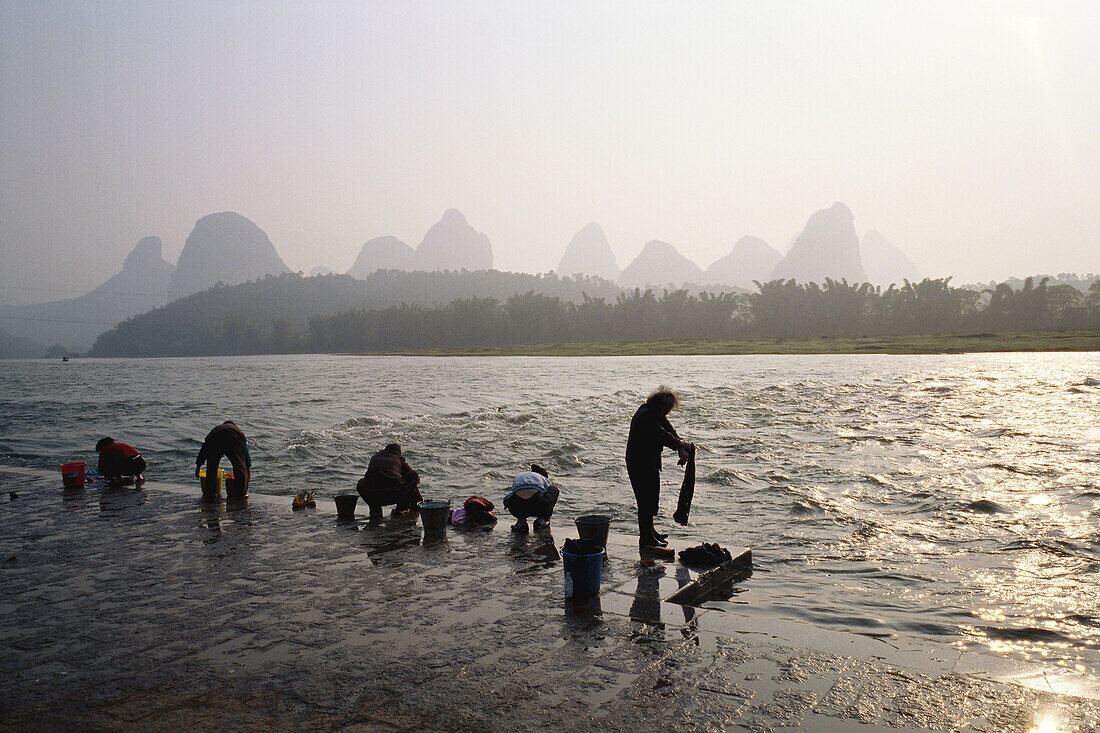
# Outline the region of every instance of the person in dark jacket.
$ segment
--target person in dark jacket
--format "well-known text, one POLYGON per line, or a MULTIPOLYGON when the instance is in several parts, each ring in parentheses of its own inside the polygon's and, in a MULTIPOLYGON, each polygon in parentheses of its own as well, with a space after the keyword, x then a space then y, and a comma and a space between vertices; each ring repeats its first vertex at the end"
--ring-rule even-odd
POLYGON ((664 448, 676 450, 682 463, 686 461, 694 445, 681 439, 666 417, 678 404, 677 395, 667 387, 661 386, 637 410, 631 420, 626 451, 627 470, 637 502, 640 546, 667 546, 667 535, 655 532, 653 520, 658 511, 660 485, 661 455, 664 448))
POLYGON ((135 448, 129 445, 115 441, 109 437, 104 437, 97 442, 96 450, 99 455, 98 464, 98 471, 106 480, 114 482, 120 481, 124 477, 134 477, 135 483, 140 484, 144 482, 143 474, 147 467, 146 462, 135 448))
MULTIPOLYGON (((200 468, 205 460, 207 477, 216 477, 219 462, 223 456, 228 458, 234 473, 234 485, 226 487, 226 498, 241 498, 248 494, 251 472, 251 460, 245 436, 233 421, 227 421, 212 429, 206 437, 197 457, 195 473, 197 479, 200 474, 200 468)), ((204 498, 209 501, 218 501, 215 491, 216 482, 211 480, 207 482, 209 488, 203 487, 204 498)))
POLYGON ((511 528, 514 532, 524 533, 528 532, 527 517, 534 517, 534 525, 536 530, 547 528, 560 493, 559 489, 549 481, 547 471, 537 464, 532 464, 530 471, 521 473, 514 478, 511 491, 504 498, 503 505, 518 520, 511 528))
POLYGON ((409 466, 402 453, 401 447, 395 443, 391 443, 371 458, 365 476, 357 482, 357 491, 369 507, 371 517, 378 518, 383 514, 383 506, 396 504, 394 513, 403 513, 414 509, 422 499, 419 489, 419 474, 409 466))

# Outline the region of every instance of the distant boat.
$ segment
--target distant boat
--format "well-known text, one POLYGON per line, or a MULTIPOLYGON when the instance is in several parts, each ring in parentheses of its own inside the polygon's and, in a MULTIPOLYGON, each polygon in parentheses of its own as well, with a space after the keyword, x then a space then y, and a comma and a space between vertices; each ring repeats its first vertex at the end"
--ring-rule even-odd
POLYGON ((63 362, 67 362, 69 361, 69 357, 65 356, 63 356, 61 360, 63 362))

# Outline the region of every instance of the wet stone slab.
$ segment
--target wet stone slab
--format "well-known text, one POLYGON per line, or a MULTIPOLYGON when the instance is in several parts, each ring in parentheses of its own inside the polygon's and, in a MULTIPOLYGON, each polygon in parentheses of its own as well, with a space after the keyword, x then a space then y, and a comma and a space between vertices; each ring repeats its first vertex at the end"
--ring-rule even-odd
POLYGON ((945 650, 892 647, 842 635, 770 626, 711 606, 691 607, 666 601, 693 576, 672 560, 642 565, 629 537, 612 542, 601 596, 578 607, 564 602, 560 548, 568 520, 558 520, 551 536, 511 534, 504 523, 492 531, 454 531, 426 538, 417 522, 398 520, 337 522, 332 502, 294 513, 287 498, 255 496, 236 506, 205 507, 190 488, 164 485, 108 490, 94 484, 75 496, 63 494, 53 474, 0 467, 0 479, 20 497, 0 505, 0 643, 0 730, 547 730, 1030 730, 1040 724, 1055 730, 1094 730, 1100 723, 1093 681, 945 650))

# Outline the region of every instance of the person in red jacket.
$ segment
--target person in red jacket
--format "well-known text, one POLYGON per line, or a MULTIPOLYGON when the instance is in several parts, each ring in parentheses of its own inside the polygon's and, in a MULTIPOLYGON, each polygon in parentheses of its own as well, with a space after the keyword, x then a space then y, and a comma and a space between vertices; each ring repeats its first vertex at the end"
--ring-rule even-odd
POLYGON ((109 437, 104 437, 97 442, 96 449, 99 455, 98 464, 98 471, 106 480, 115 482, 119 481, 124 477, 134 477, 136 484, 144 483, 143 471, 147 468, 146 462, 135 448, 129 445, 115 441, 109 437))
POLYGON ((357 488, 358 492, 370 508, 370 516, 374 518, 382 517, 382 506, 396 504, 394 513, 403 513, 415 509, 422 498, 418 487, 420 475, 408 465, 398 444, 391 443, 371 458, 365 476, 358 481, 357 488))

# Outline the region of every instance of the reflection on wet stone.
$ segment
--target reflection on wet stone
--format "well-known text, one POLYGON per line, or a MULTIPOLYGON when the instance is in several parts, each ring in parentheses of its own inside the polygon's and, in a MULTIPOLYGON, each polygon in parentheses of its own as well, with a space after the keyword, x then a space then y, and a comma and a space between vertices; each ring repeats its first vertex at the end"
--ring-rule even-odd
POLYGON ((326 514, 291 513, 288 500, 253 495, 244 507, 203 506, 193 494, 171 492, 153 482, 141 494, 88 489, 82 502, 69 502, 41 475, 0 468, 24 487, 0 516, 4 625, 0 627, 0 727, 19 729, 204 729, 461 730, 846 729, 860 724, 917 729, 1029 730, 1039 715, 1057 714, 1066 729, 1088 730, 1100 724, 1095 698, 1052 694, 982 677, 980 659, 966 662, 975 674, 932 672, 892 665, 888 652, 858 656, 811 650, 816 638, 794 646, 780 640, 781 625, 770 621, 764 634, 731 612, 665 603, 691 577, 676 565, 641 566, 626 548, 612 548, 601 595, 580 606, 565 602, 556 539, 495 531, 423 537, 419 525, 389 521, 338 526, 326 514))

